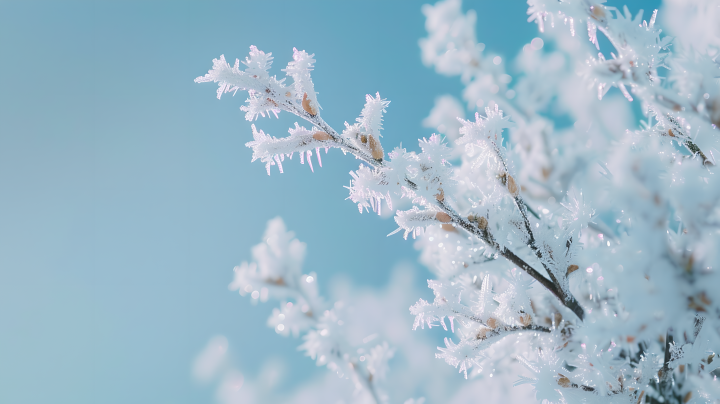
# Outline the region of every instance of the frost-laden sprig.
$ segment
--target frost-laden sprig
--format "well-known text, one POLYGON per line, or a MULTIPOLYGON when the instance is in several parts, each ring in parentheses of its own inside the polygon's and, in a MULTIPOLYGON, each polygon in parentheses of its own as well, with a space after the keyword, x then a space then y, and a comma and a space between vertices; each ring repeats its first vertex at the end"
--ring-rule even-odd
MULTIPOLYGON (((461 120, 463 126, 460 130, 462 136, 457 143, 465 146, 468 154, 474 155, 476 147, 482 151, 474 157, 476 166, 483 163, 487 163, 487 174, 495 176, 506 191, 506 195, 513 199, 518 215, 518 233, 522 240, 535 254, 550 277, 551 283, 543 277, 539 277, 528 271, 530 275, 540 281, 582 319, 583 315, 581 308, 569 290, 566 275, 570 264, 558 254, 553 254, 553 250, 546 246, 555 244, 555 235, 547 232, 540 232, 544 237, 538 240, 528 215, 527 206, 522 197, 511 165, 507 157, 507 152, 502 144, 502 131, 512 125, 496 104, 494 109, 486 108, 486 117, 481 117, 477 112, 475 122, 461 120)), ((482 228, 489 235, 487 218, 476 219, 478 228, 482 228)), ((573 243, 571 234, 566 234, 561 242, 569 249, 573 243)), ((501 249, 499 244, 495 241, 496 248, 501 249)))
POLYGON ((658 131, 675 138, 694 155, 698 155, 704 164, 715 164, 715 158, 708 153, 702 151, 693 138, 662 122, 664 115, 677 120, 692 120, 698 128, 716 135, 720 121, 720 105, 717 85, 703 85, 706 78, 717 77, 720 68, 714 60, 717 55, 699 55, 695 50, 685 49, 686 56, 675 57, 668 49, 672 38, 668 36, 661 37, 661 31, 656 25, 657 9, 653 13, 649 21, 642 20, 642 9, 634 18, 626 6, 621 11, 613 7, 602 6, 603 1, 593 4, 580 0, 565 0, 561 2, 540 0, 529 1, 530 20, 536 20, 542 32, 544 20, 557 18, 569 21, 574 35, 573 21, 584 21, 588 24, 589 40, 599 48, 595 31, 600 30, 609 40, 613 46, 612 59, 606 60, 602 54, 587 59, 587 68, 584 75, 590 86, 597 88, 598 98, 602 99, 610 87, 617 87, 629 101, 633 100, 632 94, 638 96, 646 106, 646 113, 659 116, 658 131), (657 70, 662 67, 670 67, 669 80, 662 80, 657 70), (675 83, 674 87, 668 87, 668 83, 675 83), (692 63, 699 60, 705 60, 700 63, 692 63))
MULTIPOLYGON (((242 107, 247 120, 254 120, 261 116, 277 115, 281 111, 289 112, 309 122, 317 129, 313 134, 316 141, 321 142, 323 147, 335 147, 352 153, 361 160, 381 162, 383 158, 382 148, 379 141, 379 133, 375 134, 369 142, 366 131, 380 131, 381 115, 387 105, 387 101, 377 98, 368 97, 368 104, 379 104, 381 108, 367 107, 361 120, 371 126, 367 129, 359 123, 353 137, 340 135, 320 117, 320 107, 311 77, 315 61, 312 56, 303 51, 294 50, 293 60, 284 71, 293 81, 292 87, 285 86, 285 79, 278 80, 275 76, 269 75, 272 58, 270 53, 265 53, 252 46, 250 54, 243 63, 248 67, 241 71, 239 58, 232 67, 223 56, 213 60, 213 68, 205 75, 195 79, 197 83, 210 82, 218 83, 218 99, 224 93, 241 91, 249 91, 248 105, 242 107)), ((284 157, 281 153, 271 154, 273 147, 268 147, 265 154, 255 154, 255 158, 274 165, 284 157)), ((262 150, 261 143, 266 142, 277 143, 278 139, 264 135, 248 146, 262 150)), ((284 154, 291 154, 295 151, 304 153, 303 158, 311 155, 305 144, 297 144, 295 149, 283 148, 284 154)))
POLYGON ((504 291, 494 297, 490 274, 485 274, 482 280, 482 285, 478 288, 475 281, 466 276, 455 280, 435 281, 429 280, 428 284, 435 294, 435 300, 431 303, 421 299, 409 309, 414 318, 413 329, 436 326, 441 325, 447 332, 446 317, 450 325, 450 331, 460 336, 460 342, 456 344, 450 339, 445 338, 445 348, 439 347, 440 352, 436 357, 457 368, 467 376, 467 372, 474 365, 479 373, 482 369, 482 362, 491 358, 484 351, 511 335, 526 332, 550 332, 549 328, 534 323, 530 302, 526 294, 530 278, 517 271, 511 275, 504 291), (459 325, 456 333, 455 320, 459 325))
POLYGON ((361 346, 353 346, 345 339, 344 322, 344 305, 340 301, 331 306, 327 305, 318 294, 316 273, 301 274, 306 245, 294 238, 294 234, 287 231, 281 218, 270 220, 263 238, 265 241, 253 247, 252 254, 255 262, 245 263, 234 268, 235 276, 228 289, 238 291, 241 295, 250 294, 254 302, 267 300, 271 297, 282 302, 279 308, 274 309, 267 323, 279 334, 287 336, 291 333, 296 337, 303 334, 304 343, 299 347, 320 366, 326 366, 341 377, 351 377, 357 389, 367 391, 376 403, 382 403, 384 395, 379 392, 377 383, 385 378, 387 363, 393 356, 394 351, 386 342, 370 346, 369 341, 361 346))
MULTIPOLYGON (((361 208, 370 206, 378 211, 380 199, 391 198, 393 193, 407 196, 424 209, 413 208, 405 214, 398 213, 397 218, 400 229, 417 234, 418 223, 437 223, 464 229, 487 243, 546 287, 581 318, 584 314, 572 295, 558 287, 559 281, 549 280, 507 247, 501 247, 494 238, 489 227, 460 216, 452 206, 452 201, 445 196, 455 183, 449 163, 453 153, 436 134, 419 142, 423 153, 417 155, 396 151, 391 163, 398 160, 398 164, 389 164, 376 153, 379 147, 380 125, 387 102, 379 97, 367 97, 365 107, 356 125, 350 125, 340 134, 327 124, 313 111, 308 111, 291 99, 292 92, 284 92, 283 84, 272 78, 262 79, 262 75, 251 75, 236 68, 229 73, 225 72, 224 64, 216 62, 213 70, 196 81, 217 81, 223 88, 233 84, 237 87, 255 91, 265 87, 264 94, 281 108, 297 115, 316 126, 312 131, 296 128, 289 138, 277 139, 254 130, 255 141, 248 143, 254 152, 253 158, 265 162, 267 168, 275 164, 280 166, 285 155, 291 155, 294 151, 311 156, 310 148, 325 147, 336 147, 352 153, 358 158, 364 161, 375 171, 371 174, 362 168, 351 185, 351 197, 361 208), (385 185, 395 189, 394 193, 384 189, 385 185), (435 221, 426 221, 433 214, 435 221)), ((492 148, 499 157, 507 176, 502 182, 514 198, 520 214, 519 221, 525 223, 522 237, 531 241, 535 239, 529 226, 524 204, 519 197, 519 187, 507 172, 508 168, 501 146, 496 142, 492 148)), ((303 75, 297 77, 300 64, 292 65, 291 71, 295 81, 307 81, 312 63, 307 62, 303 75)), ((501 112, 488 110, 487 122, 476 122, 477 127, 493 122, 496 115, 503 121, 501 112)), ((303 55, 296 52, 295 56, 307 61, 303 55)), ((488 130, 503 129, 490 126, 488 130)), ((551 277, 554 272, 547 270, 551 277)))

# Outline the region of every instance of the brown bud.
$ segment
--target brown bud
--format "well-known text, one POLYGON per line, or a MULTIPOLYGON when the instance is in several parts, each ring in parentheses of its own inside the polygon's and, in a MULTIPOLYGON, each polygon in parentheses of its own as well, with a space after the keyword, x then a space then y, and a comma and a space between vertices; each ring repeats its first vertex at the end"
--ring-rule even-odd
POLYGON ((562 320, 562 316, 561 314, 556 312, 553 317, 554 317, 554 322, 555 326, 559 325, 562 320))
POLYGON ((367 136, 365 135, 360 135, 360 139, 363 144, 366 144, 367 142, 367 136))
POLYGON ((675 136, 672 130, 670 129, 668 129, 668 135, 671 137, 675 137, 675 136))
POLYGON ((591 7, 592 11, 592 17, 597 20, 599 20, 605 18, 606 14, 603 7, 599 5, 594 5, 591 7))
POLYGON ((291 97, 292 95, 293 94, 289 91, 285 93, 286 98, 287 97, 291 97))
POLYGON ((548 179, 549 178, 551 173, 552 173, 552 169, 550 168, 543 167, 541 170, 543 178, 546 179, 548 179))
POLYGON ((571 383, 569 379, 563 375, 561 374, 557 374, 560 376, 561 376, 558 380, 558 385, 564 388, 568 388, 571 387, 571 383))
POLYGON ((680 373, 683 373, 685 369, 685 365, 682 365, 682 364, 678 366, 678 369, 680 373))
POLYGON ((683 403, 687 403, 692 397, 692 392, 690 391, 688 391, 686 395, 683 398, 683 403))
POLYGON ((517 196, 519 191, 514 179, 512 176, 508 175, 507 185, 508 189, 508 190, 513 196, 517 196))
POLYGON ((313 138, 316 140, 321 141, 327 141, 332 139, 332 138, 328 133, 320 131, 318 131, 313 134, 313 138))
POLYGON ((436 199, 441 202, 444 201, 444 192, 442 188, 440 188, 439 191, 439 193, 435 195, 436 199))
POLYGON ((451 224, 442 224, 441 227, 444 230, 450 232, 457 232, 457 229, 451 224))
POLYGON ((301 104, 303 108, 306 112, 312 116, 318 115, 317 114, 317 109, 312 100, 308 99, 307 94, 308 93, 304 93, 303 99, 301 104))
POLYGON ((477 219, 477 223, 479 228, 484 230, 485 229, 487 228, 488 224, 488 222, 486 218, 484 217, 480 217, 478 218, 477 219))
POLYGON ((371 151, 372 157, 376 160, 381 161, 384 156, 384 152, 379 140, 372 135, 368 135, 368 145, 371 151))
POLYGON ((435 216, 436 220, 437 220, 443 223, 450 223, 452 220, 450 216, 447 213, 443 212, 437 212, 435 216))
POLYGON ((578 267, 580 266, 572 264, 574 265, 572 265, 568 266, 566 276, 569 275, 580 268, 578 267))
POLYGON ((626 339, 628 343, 633 343, 635 341, 635 337, 633 336, 627 336, 626 339))
POLYGON ((529 326, 532 322, 531 316, 528 314, 524 314, 519 317, 519 322, 524 326, 529 326))
POLYGON ((493 329, 497 328, 499 325, 499 324, 497 320, 493 318, 489 318, 486 323, 487 323, 488 327, 489 327, 493 329))
POLYGON ((469 216, 468 214, 468 221, 473 222, 477 221, 476 220, 476 217, 474 215, 470 214, 469 216))
POLYGON ((483 328, 479 330, 476 336, 478 340, 481 340, 485 339, 486 335, 487 329, 483 328))

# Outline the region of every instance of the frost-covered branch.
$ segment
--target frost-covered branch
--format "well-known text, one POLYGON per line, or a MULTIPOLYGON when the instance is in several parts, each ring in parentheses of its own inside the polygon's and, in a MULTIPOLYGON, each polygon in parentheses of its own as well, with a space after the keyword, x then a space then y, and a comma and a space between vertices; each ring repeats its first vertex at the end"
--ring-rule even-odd
POLYGON ((377 404, 385 401, 376 384, 383 379, 387 369, 387 362, 393 355, 393 350, 385 343, 371 345, 369 340, 361 346, 353 346, 344 338, 344 304, 338 301, 330 307, 318 294, 316 273, 302 274, 301 269, 305 251, 305 244, 295 239, 293 233, 287 231, 281 218, 269 221, 264 237, 264 242, 253 247, 252 252, 255 262, 243 264, 234 268, 235 276, 228 288, 243 295, 250 294, 253 302, 266 301, 270 298, 281 301, 280 308, 274 310, 267 323, 279 334, 287 336, 291 333, 296 337, 302 334, 305 342, 298 348, 305 351, 319 366, 323 365, 343 378, 350 375, 358 390, 365 390, 377 404))
MULTIPOLYGON (((453 182, 449 161, 451 157, 449 148, 435 135, 420 141, 422 151, 419 155, 398 148, 389 154, 390 160, 384 160, 384 153, 380 142, 383 114, 389 102, 380 98, 379 93, 374 97, 368 95, 361 115, 353 125, 347 124, 342 134, 323 121, 317 108, 311 106, 318 102, 311 87, 310 70, 312 63, 308 62, 302 75, 298 72, 299 67, 291 62, 295 88, 284 87, 284 81, 269 76, 270 56, 252 46, 250 55, 244 63, 248 67, 244 72, 239 70, 239 60, 232 69, 223 59, 213 61, 213 69, 207 75, 197 78, 197 82, 219 82, 218 94, 239 89, 248 90, 251 97, 245 111, 252 108, 255 94, 262 93, 270 104, 300 117, 315 126, 310 130, 296 124, 289 130, 290 137, 276 139, 253 127, 254 140, 246 145, 253 149, 253 160, 263 160, 269 173, 271 165, 277 165, 281 172, 284 159, 298 152, 302 164, 305 158, 312 169, 312 149, 321 165, 319 148, 339 148, 354 155, 367 164, 352 174, 353 180, 350 187, 350 199, 357 203, 360 210, 371 208, 379 213, 383 199, 392 210, 392 199, 399 195, 407 197, 420 206, 404 212, 398 212, 396 220, 406 236, 433 224, 444 224, 466 229, 526 271, 548 289, 582 319, 584 313, 570 292, 563 287, 564 267, 557 276, 542 259, 543 254, 537 247, 518 186, 512 176, 507 173, 508 165, 503 156, 502 147, 497 144, 497 137, 509 124, 508 118, 503 116, 501 111, 486 109, 488 116, 482 120, 478 115, 475 123, 467 121, 463 124, 471 134, 458 142, 472 148, 473 142, 484 141, 473 137, 486 132, 496 137, 490 144, 504 171, 499 174, 502 182, 515 202, 519 217, 524 223, 527 241, 552 279, 551 284, 537 271, 506 246, 500 246, 493 238, 491 229, 478 227, 459 215, 445 199, 445 191, 453 182), (292 95, 307 87, 301 101, 292 95)), ((294 59, 313 58, 305 53, 295 50, 294 59)), ((245 118, 256 118, 257 114, 245 118)))

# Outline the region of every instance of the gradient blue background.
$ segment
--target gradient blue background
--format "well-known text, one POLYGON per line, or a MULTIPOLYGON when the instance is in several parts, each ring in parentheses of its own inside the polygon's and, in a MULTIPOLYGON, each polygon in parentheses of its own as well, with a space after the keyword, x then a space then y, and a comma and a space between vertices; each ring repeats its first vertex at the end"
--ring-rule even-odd
MULTIPOLYGON (((227 290, 233 266, 250 257, 249 248, 259 241, 267 220, 279 214, 308 246, 306 271, 317 271, 321 287, 339 273, 361 286, 384 286, 394 264, 418 259, 410 241, 384 236, 395 229, 394 221, 359 213, 347 197, 348 172, 359 163, 335 150, 323 156, 324 167, 313 174, 295 160, 285 164, 285 174, 266 175, 263 164, 250 164, 250 125, 238 109, 246 95, 216 99, 214 85, 192 83, 210 68, 212 59, 224 53, 229 60, 245 56, 251 44, 274 54, 277 75, 291 58, 293 46, 316 54, 315 82, 326 120, 336 127, 356 118, 367 94, 377 92, 392 101, 385 120, 385 149, 400 143, 415 150, 418 138, 432 133, 420 125, 438 94, 461 94, 459 79, 441 77, 422 65, 417 40, 426 35, 420 1, 303 2, 205 2, 1 1, 0 6, 0 403, 192 403, 213 401, 212 389, 196 385, 191 376, 192 360, 212 335, 226 334, 242 369, 251 377, 271 355, 284 357, 294 374, 282 388, 289 389, 323 371, 296 351, 299 340, 281 338, 264 325, 273 304, 256 306, 227 290)), ((478 13, 478 38, 489 50, 511 58, 538 33, 535 24, 527 24, 524 1, 485 1, 465 2, 478 13)), ((282 136, 295 119, 286 115, 278 121, 261 120, 258 125, 274 136, 282 136)), ((418 265, 417 287, 421 287, 429 272, 418 265)), ((632 9, 657 7, 656 2, 631 2, 632 9)))

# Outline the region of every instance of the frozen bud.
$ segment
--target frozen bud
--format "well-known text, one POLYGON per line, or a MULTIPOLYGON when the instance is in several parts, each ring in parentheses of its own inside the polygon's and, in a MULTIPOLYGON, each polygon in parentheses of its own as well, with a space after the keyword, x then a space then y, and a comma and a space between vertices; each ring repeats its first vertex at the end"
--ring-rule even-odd
POLYGON ((682 364, 678 366, 678 369, 680 373, 683 373, 685 369, 685 365, 682 365, 682 364))
POLYGON ((441 227, 444 230, 450 232, 457 232, 457 229, 451 224, 442 224, 441 227))
POLYGON ((569 266, 568 266, 566 275, 569 275, 580 268, 579 267, 578 265, 571 265, 569 266))
POLYGON ((287 97, 291 97, 292 95, 293 94, 289 91, 285 93, 286 98, 287 97))
POLYGON ((447 213, 443 212, 437 212, 435 216, 436 220, 443 223, 450 223, 452 220, 450 216, 447 213))
POLYGON ((378 140, 372 135, 368 135, 368 145, 370 149, 372 156, 376 160, 381 161, 384 156, 384 151, 381 145, 379 140, 378 140))
POLYGON ((499 325, 499 321, 491 317, 486 322, 489 327, 493 329, 497 328, 499 325))
POLYGON ((303 99, 302 102, 302 106, 305 111, 312 116, 318 115, 317 114, 317 108, 314 104, 312 100, 308 99, 307 94, 308 93, 304 93, 303 99))
POLYGON ((606 14, 604 9, 605 8, 599 5, 594 5, 592 6, 591 7, 592 13, 592 17, 597 20, 601 20, 605 18, 606 14))
POLYGON ((444 200, 444 192, 442 188, 440 188, 439 191, 439 193, 435 195, 437 200, 441 202, 445 201, 444 200))
POLYGON ((476 216, 477 222, 477 224, 480 229, 486 229, 488 225, 488 222, 486 218, 485 217, 481 217, 477 218, 476 216))
POLYGON ((474 215, 470 214, 469 216, 468 214, 468 221, 473 222, 477 221, 476 220, 476 217, 474 215))
POLYGON ((668 129, 668 135, 671 137, 675 137, 674 133, 673 133, 672 129, 668 129))
POLYGON ((332 139, 332 138, 328 133, 320 131, 313 133, 313 137, 315 140, 322 141, 327 141, 332 139))
POLYGON ((568 388, 571 387, 571 383, 569 379, 563 375, 561 374, 557 374, 561 377, 558 380, 558 385, 564 388, 568 388))
POLYGON ((513 177, 509 175, 508 174, 507 185, 508 191, 509 191, 511 195, 516 196, 518 195, 518 187, 513 177))
POLYGON ((556 312, 553 317, 554 317, 554 322, 556 326, 559 325, 562 320, 563 319, 561 314, 556 312))
POLYGON ((532 322, 531 316, 527 313, 522 315, 519 318, 519 322, 524 326, 529 326, 532 322))
POLYGON ((690 391, 688 391, 686 395, 685 395, 683 399, 683 403, 685 403, 689 402, 692 397, 692 392, 690 391))
POLYGON ((486 338, 487 329, 485 328, 483 328, 479 330, 476 336, 476 337, 478 340, 482 340, 486 338))

